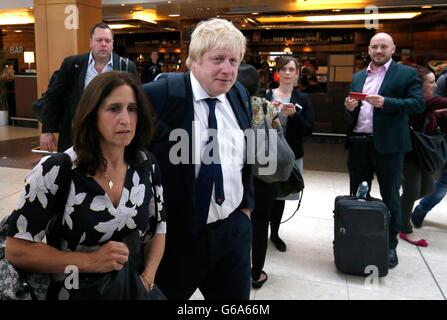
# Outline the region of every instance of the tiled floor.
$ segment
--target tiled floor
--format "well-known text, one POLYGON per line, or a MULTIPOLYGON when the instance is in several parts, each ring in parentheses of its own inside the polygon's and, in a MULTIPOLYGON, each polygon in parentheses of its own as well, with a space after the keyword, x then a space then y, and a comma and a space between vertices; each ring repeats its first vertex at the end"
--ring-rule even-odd
MULTIPOLYGON (((415 299, 446 299, 447 293, 447 219, 447 200, 443 200, 429 215, 423 228, 415 231, 429 241, 429 248, 418 248, 402 241, 398 245, 399 265, 385 277, 371 282, 362 277, 348 276, 337 272, 333 260, 332 248, 333 232, 333 203, 335 196, 348 192, 348 175, 344 172, 333 172, 339 168, 343 171, 343 148, 339 145, 332 146, 312 144, 305 147, 311 161, 306 164, 304 177, 306 185, 302 206, 298 214, 280 227, 280 234, 287 244, 288 250, 284 253, 277 251, 270 242, 264 270, 269 274, 269 279, 262 288, 251 292, 251 297, 258 300, 269 299, 327 299, 331 300, 364 299, 394 299, 398 300, 415 299), (318 153, 330 149, 336 157, 319 157, 318 153), (326 171, 315 171, 323 167, 326 171), (330 166, 331 162, 338 165, 330 166)), ((0 167, 0 219, 13 209, 28 170, 12 168, 0 167)), ((29 134, 14 128, 15 133, 0 127, 0 141, 3 133, 11 140, 29 134)), ((285 219, 293 212, 296 202, 292 201, 286 203, 285 219)), ((377 185, 373 185, 372 195, 379 197, 377 185)), ((202 299, 200 292, 196 292, 192 299, 202 299)))

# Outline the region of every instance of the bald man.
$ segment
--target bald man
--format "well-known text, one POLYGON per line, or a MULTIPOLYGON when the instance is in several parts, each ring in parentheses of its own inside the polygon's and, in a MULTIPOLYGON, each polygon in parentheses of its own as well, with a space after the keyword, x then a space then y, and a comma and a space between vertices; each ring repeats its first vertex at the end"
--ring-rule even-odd
POLYGON ((398 243, 397 236, 400 230, 401 212, 399 191, 401 184, 401 178, 404 154, 412 149, 410 135, 408 114, 424 112, 425 104, 420 81, 416 69, 403 65, 395 63, 392 58, 396 48, 391 36, 385 33, 379 33, 371 38, 368 51, 371 61, 366 70, 361 70, 353 75, 350 91, 368 94, 364 100, 359 100, 346 97, 344 105, 351 115, 353 120, 347 136, 346 146, 349 152, 347 164, 350 177, 350 194, 355 195, 358 185, 363 181, 367 181, 370 187, 375 172, 380 188, 380 193, 391 214, 389 233, 389 267, 394 268, 398 263, 396 248, 398 243))

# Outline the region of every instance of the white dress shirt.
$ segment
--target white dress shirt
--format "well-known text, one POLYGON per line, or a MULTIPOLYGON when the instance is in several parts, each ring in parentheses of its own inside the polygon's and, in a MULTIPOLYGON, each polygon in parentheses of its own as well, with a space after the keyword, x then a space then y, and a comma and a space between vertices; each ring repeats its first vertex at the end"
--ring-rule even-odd
MULTIPOLYGON (((210 223, 227 218, 241 203, 243 196, 242 170, 244 165, 246 150, 246 145, 243 131, 240 127, 232 108, 225 94, 214 97, 218 99, 215 110, 217 125, 217 134, 222 171, 225 200, 220 207, 215 201, 215 189, 213 186, 212 196, 207 223, 210 223)), ((202 87, 191 71, 190 76, 193 94, 194 116, 193 134, 194 140, 194 163, 196 164, 195 175, 197 179, 200 169, 200 157, 208 140, 208 136, 207 132, 208 126, 209 107, 204 99, 210 97, 202 87)))
MULTIPOLYGON (((94 78, 99 74, 95 68, 95 60, 94 60, 91 52, 90 51, 88 65, 84 84, 84 88, 86 88, 89 83, 94 78)), ((104 67, 101 72, 102 73, 113 71, 113 52, 110 56, 110 60, 109 61, 104 67)))

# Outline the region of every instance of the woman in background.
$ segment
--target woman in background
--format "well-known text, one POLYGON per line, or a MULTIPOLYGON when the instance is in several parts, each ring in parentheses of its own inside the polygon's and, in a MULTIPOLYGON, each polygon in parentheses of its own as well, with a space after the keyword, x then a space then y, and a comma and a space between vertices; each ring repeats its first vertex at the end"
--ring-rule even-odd
MULTIPOLYGON (((285 56, 279 59, 277 63, 277 67, 279 78, 279 86, 277 89, 269 90, 266 95, 266 99, 278 103, 282 103, 282 111, 279 117, 280 121, 285 133, 286 139, 295 154, 295 161, 301 173, 303 173, 303 158, 304 154, 303 145, 303 137, 312 134, 315 115, 313 106, 307 95, 301 92, 294 87, 299 76, 299 64, 296 58, 285 56)), ((285 252, 287 248, 285 243, 279 236, 279 229, 285 205, 285 199, 277 199, 274 203, 270 224, 270 239, 279 251, 285 252)), ((287 200, 298 200, 297 196, 288 197, 287 200)))
MULTIPOLYGON (((401 197, 402 223, 400 238, 414 245, 424 247, 428 246, 428 242, 424 239, 422 239, 413 234, 413 230, 410 219, 415 201, 429 194, 433 191, 433 176, 425 171, 418 165, 413 151, 406 154, 404 162, 402 186, 403 192, 401 197)), ((435 77, 431 71, 418 65, 417 69, 423 86, 423 93, 425 98, 426 106, 424 113, 410 116, 410 124, 416 131, 428 134, 435 134, 442 121, 447 119, 447 98, 443 97, 433 96, 433 92, 436 86, 435 77)), ((423 213, 424 218, 427 212, 442 199, 445 193, 441 196, 438 202, 434 203, 433 198, 439 198, 440 192, 439 187, 442 183, 444 174, 437 182, 437 189, 430 200, 422 199, 420 203, 415 209, 413 216, 413 223, 415 227, 420 227, 422 222, 420 219, 423 213)), ((445 133, 447 128, 441 126, 441 130, 445 133)))

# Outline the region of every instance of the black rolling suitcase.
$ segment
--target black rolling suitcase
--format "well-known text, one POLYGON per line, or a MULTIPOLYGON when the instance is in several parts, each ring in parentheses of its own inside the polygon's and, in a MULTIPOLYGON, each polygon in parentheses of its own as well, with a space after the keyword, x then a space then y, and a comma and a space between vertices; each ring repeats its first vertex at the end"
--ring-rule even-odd
POLYGON ((339 196, 335 198, 334 221, 334 239, 333 246, 335 262, 336 266, 339 271, 344 273, 365 276, 371 274, 371 267, 367 268, 369 266, 376 266, 380 277, 386 276, 388 272, 388 268, 389 260, 388 256, 389 246, 388 236, 389 224, 389 210, 382 200, 373 198, 361 199, 356 197, 344 196, 339 196))

